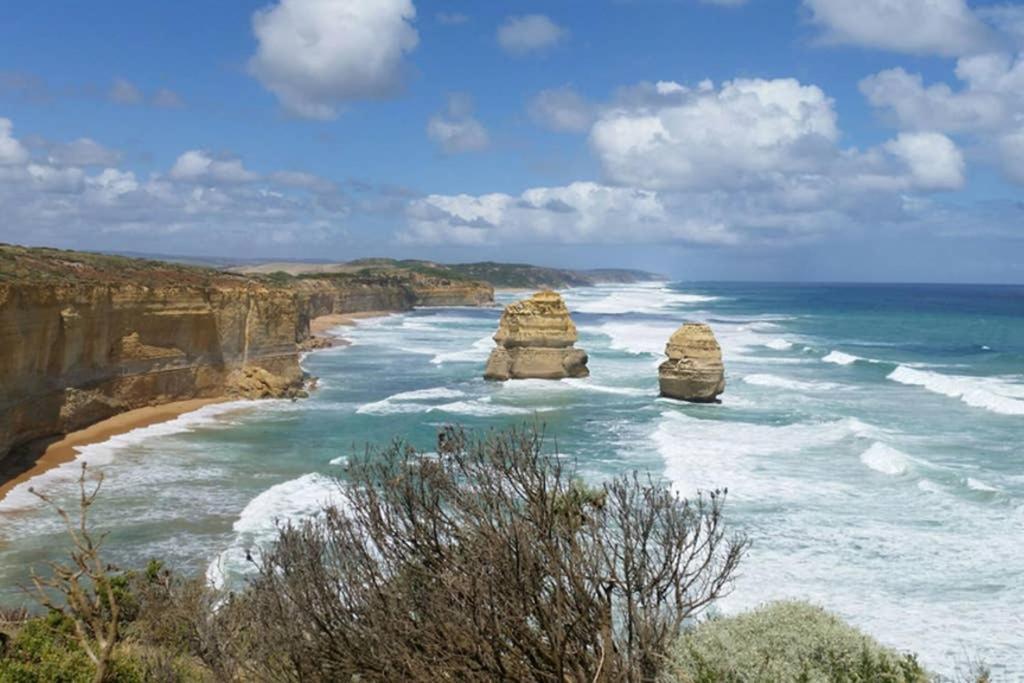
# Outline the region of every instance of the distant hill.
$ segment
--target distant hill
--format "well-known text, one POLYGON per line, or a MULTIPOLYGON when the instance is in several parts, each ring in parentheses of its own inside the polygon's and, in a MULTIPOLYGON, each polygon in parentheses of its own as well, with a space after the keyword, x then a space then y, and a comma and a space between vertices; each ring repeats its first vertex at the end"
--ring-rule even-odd
POLYGON ((233 272, 252 274, 286 273, 295 276, 301 276, 352 273, 367 270, 408 270, 432 276, 484 281, 498 288, 532 289, 545 287, 558 288, 593 285, 603 283, 627 283, 666 280, 664 276, 640 270, 620 269, 597 269, 583 270, 552 268, 522 264, 491 262, 448 264, 418 260, 401 260, 382 258, 365 258, 341 263, 299 262, 283 261, 241 265, 231 268, 233 272))

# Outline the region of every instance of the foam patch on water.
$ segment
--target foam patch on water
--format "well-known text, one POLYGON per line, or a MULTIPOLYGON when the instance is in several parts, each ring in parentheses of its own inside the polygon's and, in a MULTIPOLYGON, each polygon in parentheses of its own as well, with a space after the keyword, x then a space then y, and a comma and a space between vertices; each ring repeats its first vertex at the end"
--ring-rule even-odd
POLYGON ((171 420, 132 430, 123 434, 115 435, 104 441, 75 448, 76 458, 47 471, 12 488, 0 503, 0 513, 39 506, 41 502, 27 489, 32 488, 44 492, 50 487, 76 482, 81 472, 81 462, 87 462, 94 471, 112 462, 121 450, 144 445, 153 440, 206 428, 210 429, 233 424, 225 416, 238 410, 258 406, 260 402, 246 400, 212 404, 181 415, 171 420))
POLYGON ((489 396, 480 399, 465 401, 458 401, 428 408, 426 412, 433 412, 438 411, 477 417, 487 417, 511 415, 529 415, 536 411, 542 411, 546 408, 537 408, 532 410, 515 406, 497 404, 491 403, 489 396))
POLYGON ((821 449, 848 439, 878 439, 885 432, 853 417, 823 422, 801 422, 785 425, 777 425, 698 418, 677 412, 665 411, 651 437, 656 448, 665 463, 665 474, 686 496, 698 489, 706 490, 726 486, 744 500, 769 499, 797 500, 806 495, 821 495, 833 486, 837 496, 845 489, 829 481, 817 481, 802 475, 786 476, 770 472, 778 468, 774 465, 769 468, 766 463, 778 459, 792 460, 808 449, 821 449))
POLYGON ((793 347, 793 343, 781 338, 776 338, 764 342, 764 346, 774 350, 788 350, 793 347))
POLYGON ((999 489, 975 478, 969 477, 965 480, 968 488, 977 491, 989 493, 998 493, 999 489))
POLYGON ((903 384, 921 387, 931 392, 953 398, 957 398, 967 405, 1003 415, 1024 415, 1024 384, 994 377, 982 377, 949 375, 912 368, 905 365, 901 365, 888 375, 888 379, 903 384))
POLYGON ((891 476, 899 476, 907 473, 911 465, 911 458, 906 454, 883 443, 876 442, 860 455, 861 462, 868 467, 878 472, 891 476))
POLYGON ((643 283, 629 286, 617 286, 614 290, 607 287, 595 288, 595 293, 603 294, 603 290, 609 292, 600 298, 581 297, 575 292, 569 292, 567 296, 569 309, 574 312, 605 315, 632 314, 659 314, 679 306, 689 307, 695 305, 719 300, 720 297, 674 291, 666 288, 659 283, 643 283))
POLYGON ((436 353, 430 362, 436 365, 441 365, 445 363, 480 363, 486 361, 491 351, 495 345, 492 336, 488 335, 476 340, 469 349, 465 349, 447 352, 436 353))
POLYGON ((462 391, 443 386, 419 390, 416 390, 398 393, 391 396, 385 400, 396 401, 409 401, 439 399, 447 399, 460 398, 466 394, 462 391))
POLYGON ((763 373, 746 375, 741 378, 744 383, 758 386, 785 389, 795 391, 805 391, 810 392, 835 390, 842 386, 831 382, 811 381, 804 381, 763 373))
POLYGON ((860 360, 866 360, 866 359, 839 351, 833 350, 821 359, 823 362, 846 366, 846 365, 850 365, 860 360))
POLYGON ((640 322, 631 323, 623 322, 616 322, 603 324, 595 327, 585 328, 586 331, 604 335, 610 339, 609 345, 612 349, 638 355, 647 354, 660 357, 664 355, 665 346, 672 333, 677 329, 677 325, 662 323, 640 322))
POLYGON ((232 529, 236 536, 231 545, 217 556, 208 566, 206 576, 208 583, 216 588, 223 588, 229 576, 251 572, 251 565, 246 559, 246 552, 273 541, 277 537, 278 524, 315 516, 328 505, 344 505, 344 498, 337 482, 329 477, 316 473, 310 473, 295 479, 275 485, 264 491, 250 501, 241 512, 232 529))

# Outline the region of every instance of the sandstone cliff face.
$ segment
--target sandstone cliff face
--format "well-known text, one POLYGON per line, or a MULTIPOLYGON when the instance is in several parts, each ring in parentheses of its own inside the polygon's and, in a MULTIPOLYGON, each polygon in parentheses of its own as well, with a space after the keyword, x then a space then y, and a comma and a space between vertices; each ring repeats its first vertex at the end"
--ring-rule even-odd
POLYGON ((44 437, 66 433, 126 410, 179 400, 217 396, 282 397, 302 395, 303 375, 298 362, 298 344, 309 338, 309 321, 319 315, 376 310, 406 311, 416 305, 476 305, 493 300, 493 289, 481 283, 447 281, 420 276, 298 280, 282 283, 125 259, 98 268, 90 260, 54 259, 49 250, 39 263, 30 260, 38 251, 0 246, 0 266, 8 267, 15 258, 42 272, 30 277, 0 269, 0 460, 14 446, 44 437))
POLYGON ((488 361, 484 375, 485 379, 502 381, 510 379, 538 378, 545 379, 559 379, 569 377, 584 377, 588 375, 587 356, 583 350, 572 348, 577 339, 577 330, 561 297, 553 291, 542 291, 525 300, 506 306, 494 339, 497 344, 488 361))
POLYGON ((668 359, 659 366, 659 380, 661 395, 692 402, 714 402, 725 389, 724 368, 720 347, 710 327, 706 324, 686 323, 671 336, 666 348, 668 359))

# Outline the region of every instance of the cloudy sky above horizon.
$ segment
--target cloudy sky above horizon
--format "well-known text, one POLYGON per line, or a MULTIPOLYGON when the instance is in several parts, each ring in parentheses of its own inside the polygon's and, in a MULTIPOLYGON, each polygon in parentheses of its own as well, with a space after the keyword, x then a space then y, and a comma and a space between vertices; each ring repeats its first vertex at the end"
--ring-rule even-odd
POLYGON ((694 279, 742 279, 1024 282, 1024 3, 953 0, 596 0, 529 1, 313 0, 147 3, 108 0, 102 3, 9 2, 2 11, 0 49, 0 241, 71 248, 208 256, 341 259, 378 254, 446 260, 520 260, 553 265, 642 267, 694 279))

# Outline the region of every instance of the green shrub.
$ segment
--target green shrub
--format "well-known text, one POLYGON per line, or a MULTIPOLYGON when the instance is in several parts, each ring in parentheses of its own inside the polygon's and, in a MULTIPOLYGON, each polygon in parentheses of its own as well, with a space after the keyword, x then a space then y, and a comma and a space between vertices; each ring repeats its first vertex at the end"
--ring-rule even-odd
POLYGON ((672 655, 667 680, 679 683, 758 683, 798 681, 804 683, 913 683, 929 681, 928 677, 913 655, 901 654, 882 646, 874 640, 821 608, 803 602, 777 602, 734 617, 713 619, 687 632, 678 640, 672 655))
MULTIPOLYGON (((62 614, 54 612, 44 617, 29 619, 17 629, 0 658, 0 683, 89 683, 94 679, 95 668, 77 642, 73 632, 73 622, 62 614)), ((149 679, 140 664, 132 658, 118 657, 114 661, 106 681, 110 683, 141 683, 149 679)))

